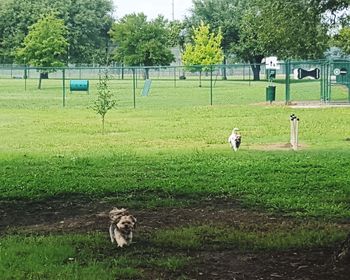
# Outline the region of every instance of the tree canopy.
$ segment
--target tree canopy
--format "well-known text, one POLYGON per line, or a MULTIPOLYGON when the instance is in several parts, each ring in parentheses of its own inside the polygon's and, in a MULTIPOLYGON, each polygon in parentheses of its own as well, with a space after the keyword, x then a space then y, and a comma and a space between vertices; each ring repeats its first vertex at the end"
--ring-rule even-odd
POLYGON ((65 37, 67 32, 63 19, 59 19, 52 13, 42 18, 29 27, 29 32, 24 40, 23 47, 17 50, 17 57, 20 61, 28 63, 29 65, 41 67, 59 67, 64 65, 64 57, 67 51, 68 42, 65 37))
POLYGON ((322 22, 322 17, 318 11, 306 4, 304 0, 278 0, 270 1, 258 0, 258 7, 260 15, 260 20, 261 28, 259 29, 258 40, 266 55, 275 55, 282 59, 290 58, 303 59, 313 59, 322 58, 324 53, 328 46, 327 28, 322 22))
POLYGON ((193 4, 192 15, 190 19, 191 25, 198 26, 202 20, 205 24, 210 24, 211 30, 216 32, 220 29, 223 35, 221 45, 225 55, 228 55, 230 50, 231 45, 239 40, 239 28, 243 13, 243 12, 249 3, 249 1, 243 0, 193 0, 193 4))
POLYGON ((127 15, 113 25, 110 34, 117 47, 114 55, 115 60, 126 65, 133 66, 137 66, 141 65, 145 66, 168 65, 175 59, 169 48, 169 39, 168 30, 166 27, 166 22, 161 16, 149 22, 143 13, 127 15))
POLYGON ((232 51, 239 58, 246 62, 251 62, 255 80, 259 79, 258 73, 260 69, 259 65, 264 57, 273 55, 283 59, 293 58, 296 59, 312 59, 323 58, 324 53, 328 46, 328 38, 326 25, 322 21, 322 16, 315 7, 310 7, 304 0, 276 0, 272 1, 260 0, 253 0, 251 6, 245 12, 240 25, 240 36, 238 44, 232 46, 232 51))
POLYGON ((350 27, 345 27, 340 30, 339 34, 335 36, 334 40, 335 44, 335 46, 339 47, 345 54, 350 55, 350 27))
POLYGON ((12 63, 15 57, 16 49, 20 47, 25 37, 29 33, 28 27, 37 22, 43 14, 47 14, 52 11, 57 12, 57 16, 62 19, 67 27, 67 37, 69 44, 66 60, 72 63, 89 63, 94 62, 101 63, 105 63, 107 59, 110 43, 110 39, 108 33, 113 21, 112 15, 113 9, 112 0, 65 0, 61 1, 51 0, 2 0, 0 4, 0 62, 5 63, 12 63))
POLYGON ((193 65, 199 66, 194 69, 197 70, 207 70, 207 68, 201 66, 206 65, 210 65, 221 64, 223 60, 223 52, 221 47, 222 35, 220 29, 217 35, 213 32, 210 32, 210 27, 202 22, 198 28, 194 28, 193 43, 186 44, 185 50, 182 57, 184 65, 190 66, 193 65))

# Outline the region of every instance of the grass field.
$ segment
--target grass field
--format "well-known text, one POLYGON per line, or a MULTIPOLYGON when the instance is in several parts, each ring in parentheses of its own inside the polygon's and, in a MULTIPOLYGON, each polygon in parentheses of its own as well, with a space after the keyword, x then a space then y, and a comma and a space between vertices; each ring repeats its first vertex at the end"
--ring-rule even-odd
MULTIPOLYGON (((170 279, 188 279, 179 272, 194 261, 188 250, 236 248, 242 251, 250 250, 267 251, 329 246, 342 239, 349 228, 350 206, 350 107, 292 109, 287 106, 265 104, 265 83, 229 82, 220 81, 216 83, 213 96, 213 106, 209 106, 210 96, 208 81, 204 81, 202 88, 197 87, 197 81, 178 82, 176 86, 170 81, 154 82, 149 97, 141 97, 138 91, 134 110, 131 81, 113 81, 111 86, 118 100, 118 107, 106 115, 106 133, 102 136, 100 118, 89 108, 96 97, 96 84, 92 83, 90 93, 67 93, 66 107, 62 109, 62 92, 58 81, 45 81, 41 91, 35 89, 37 81, 28 80, 26 92, 22 81, 0 80, 0 205, 13 205, 25 201, 49 201, 56 197, 88 197, 93 200, 107 199, 117 205, 143 211, 200 205, 207 199, 239 201, 242 208, 307 222, 291 227, 280 227, 267 230, 247 225, 237 229, 227 225, 214 229, 201 224, 162 228, 150 234, 141 230, 138 243, 129 250, 118 251, 110 247, 108 239, 100 230, 87 233, 28 233, 15 223, 1 229, 0 248, 0 272, 4 279, 162 279, 157 272, 165 271, 170 279), (290 131, 289 116, 293 112, 300 118, 300 150, 296 152, 286 148, 290 131), (233 127, 239 127, 244 139, 241 148, 237 154, 230 150, 227 139, 233 127), (174 254, 169 248, 175 248, 174 254)), ((313 82, 293 84, 294 91, 319 96, 313 82)), ((346 95, 343 88, 336 88, 333 94, 346 95)), ((278 92, 278 101, 284 101, 284 94, 278 92)))

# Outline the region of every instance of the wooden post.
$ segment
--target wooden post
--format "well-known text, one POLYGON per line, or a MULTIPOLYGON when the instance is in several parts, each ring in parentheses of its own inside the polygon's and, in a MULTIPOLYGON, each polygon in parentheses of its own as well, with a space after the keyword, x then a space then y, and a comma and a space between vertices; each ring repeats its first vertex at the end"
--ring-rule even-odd
POLYGON ((298 148, 298 128, 299 118, 294 114, 293 113, 290 117, 291 127, 290 142, 292 149, 296 151, 298 148))

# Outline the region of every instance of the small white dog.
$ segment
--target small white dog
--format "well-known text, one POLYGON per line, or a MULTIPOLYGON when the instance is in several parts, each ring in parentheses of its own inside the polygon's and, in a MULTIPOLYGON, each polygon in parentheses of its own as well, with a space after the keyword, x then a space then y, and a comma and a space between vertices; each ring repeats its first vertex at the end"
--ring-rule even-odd
POLYGON ((136 226, 136 218, 129 214, 127 210, 123 208, 119 209, 114 207, 109 213, 110 221, 111 223, 109 229, 110 238, 112 243, 117 242, 118 247, 122 247, 125 245, 129 245, 132 241, 133 235, 133 231, 136 226))
POLYGON ((231 148, 235 151, 237 151, 241 143, 241 135, 238 133, 236 132, 240 129, 236 128, 234 128, 231 134, 228 139, 229 144, 230 142, 231 148))

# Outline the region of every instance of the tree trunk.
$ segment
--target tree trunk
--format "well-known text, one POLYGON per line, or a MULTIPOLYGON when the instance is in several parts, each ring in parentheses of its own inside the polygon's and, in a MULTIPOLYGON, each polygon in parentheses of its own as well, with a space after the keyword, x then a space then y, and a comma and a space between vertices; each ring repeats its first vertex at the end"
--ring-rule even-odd
POLYGON ((106 116, 102 115, 102 133, 104 136, 105 132, 105 117, 106 116))
POLYGON ((260 74, 261 66, 261 62, 264 57, 263 55, 257 55, 253 57, 251 57, 251 59, 249 61, 251 65, 251 67, 253 74, 253 80, 256 81, 260 81, 260 74))
POLYGON ((334 261, 337 262, 341 262, 345 261, 349 263, 350 265, 350 232, 343 242, 340 247, 334 254, 334 261))
POLYGON ((124 80, 124 64, 122 64, 121 69, 121 79, 124 80))
POLYGON ((260 81, 260 71, 261 67, 260 64, 252 63, 251 62, 251 66, 253 74, 253 80, 256 81, 260 81))
POLYGON ((149 71, 150 69, 149 68, 145 68, 144 77, 144 79, 149 79, 149 71))
POLYGON ((227 60, 225 55, 224 57, 223 66, 224 64, 223 71, 223 75, 222 79, 225 80, 227 80, 227 73, 226 68, 227 60))
POLYGON ((201 80, 202 75, 202 71, 200 71, 199 74, 199 87, 202 87, 201 80))
POLYGON ((42 79, 48 79, 48 73, 41 72, 40 75, 39 80, 38 89, 41 89, 42 79))

